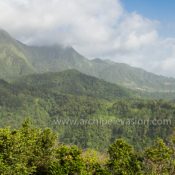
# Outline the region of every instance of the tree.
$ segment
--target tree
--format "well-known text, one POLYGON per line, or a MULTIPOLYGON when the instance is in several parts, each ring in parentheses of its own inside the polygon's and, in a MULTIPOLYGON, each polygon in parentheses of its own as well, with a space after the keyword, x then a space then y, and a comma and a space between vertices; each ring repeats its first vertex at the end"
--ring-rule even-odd
POLYGON ((81 155, 82 151, 76 146, 71 146, 61 145, 60 147, 59 145, 55 152, 55 159, 52 163, 50 167, 50 174, 56 175, 58 174, 67 175, 82 174, 85 170, 85 165, 81 157, 81 155))
POLYGON ((134 151, 134 149, 127 143, 123 140, 122 139, 118 139, 110 146, 108 151, 110 158, 108 165, 109 169, 112 173, 114 175, 134 175, 141 174, 141 163, 138 158, 138 157, 134 151))
POLYGON ((144 155, 145 160, 144 163, 145 171, 147 174, 160 175, 164 174, 166 175, 170 175, 173 169, 173 173, 174 171, 174 166, 172 166, 173 162, 172 156, 173 154, 173 150, 165 144, 163 140, 161 139, 157 139, 154 145, 145 150, 144 155))

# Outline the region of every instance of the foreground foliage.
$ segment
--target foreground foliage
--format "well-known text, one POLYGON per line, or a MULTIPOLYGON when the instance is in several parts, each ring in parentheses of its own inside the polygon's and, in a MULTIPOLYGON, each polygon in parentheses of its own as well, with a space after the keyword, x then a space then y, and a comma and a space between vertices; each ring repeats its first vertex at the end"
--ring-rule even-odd
POLYGON ((123 175, 150 174, 154 175, 161 174, 174 174, 175 158, 174 141, 169 142, 168 146, 163 140, 159 139, 154 143, 154 145, 146 149, 142 152, 138 152, 130 145, 125 141, 121 139, 116 140, 109 148, 107 152, 101 153, 91 149, 83 150, 73 145, 66 145, 59 143, 56 134, 49 129, 39 129, 33 127, 26 121, 20 129, 0 128, 0 174, 3 175, 70 175, 123 175))

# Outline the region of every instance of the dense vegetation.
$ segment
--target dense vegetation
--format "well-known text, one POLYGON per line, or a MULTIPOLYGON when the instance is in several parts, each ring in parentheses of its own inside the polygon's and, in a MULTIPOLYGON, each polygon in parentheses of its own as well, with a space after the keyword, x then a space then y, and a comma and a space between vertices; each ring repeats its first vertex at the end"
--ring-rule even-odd
POLYGON ((173 134, 170 141, 167 143, 160 139, 156 140, 153 145, 147 148, 141 152, 137 152, 132 146, 122 139, 115 140, 113 144, 111 144, 106 152, 100 152, 90 149, 83 150, 73 145, 69 146, 60 143, 55 133, 54 133, 49 129, 39 129, 31 126, 27 120, 19 129, 1 128, 0 131, 0 174, 3 175, 75 175, 148 175, 155 175, 162 174, 173 175, 175 172, 174 168, 175 156, 174 138, 173 134))
POLYGON ((175 126, 174 120, 175 114, 175 105, 174 101, 154 100, 144 100, 137 98, 127 90, 120 87, 89 76, 84 75, 74 70, 71 70, 59 73, 51 73, 39 75, 33 75, 20 79, 14 83, 10 84, 2 80, 0 83, 0 127, 11 126, 15 128, 19 127, 24 118, 31 118, 35 126, 48 127, 59 133, 60 141, 67 144, 75 144, 82 148, 93 148, 97 150, 106 150, 109 145, 117 138, 124 138, 137 149, 141 150, 145 147, 151 145, 154 139, 158 137, 165 139, 172 134, 175 126))
POLYGON ((18 88, 28 88, 33 89, 33 91, 43 91, 65 94, 70 94, 78 96, 87 96, 110 100, 123 97, 121 98, 128 98, 131 96, 129 90, 127 90, 127 89, 114 84, 108 83, 103 80, 98 79, 94 77, 83 74, 76 70, 68 70, 62 72, 56 73, 34 74, 35 75, 26 76, 18 80, 14 85, 18 88))

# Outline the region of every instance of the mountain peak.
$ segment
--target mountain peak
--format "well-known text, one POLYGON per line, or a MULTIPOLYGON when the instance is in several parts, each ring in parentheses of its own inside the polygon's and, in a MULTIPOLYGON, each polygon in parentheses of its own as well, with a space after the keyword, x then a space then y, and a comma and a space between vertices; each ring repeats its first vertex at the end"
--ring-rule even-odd
POLYGON ((15 40, 10 36, 10 34, 9 33, 2 29, 0 29, 0 42, 4 42, 2 43, 7 42, 11 42, 15 40))
POLYGON ((103 61, 103 60, 99 58, 95 58, 91 61, 98 63, 104 62, 103 61))

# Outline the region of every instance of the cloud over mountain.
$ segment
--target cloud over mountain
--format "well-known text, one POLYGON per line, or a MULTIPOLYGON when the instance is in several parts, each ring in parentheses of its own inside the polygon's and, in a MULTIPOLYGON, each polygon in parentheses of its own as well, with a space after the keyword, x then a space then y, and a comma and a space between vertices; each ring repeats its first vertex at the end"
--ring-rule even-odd
POLYGON ((88 0, 40 0, 2 0, 0 3, 0 9, 1 13, 0 18, 0 26, 12 34, 18 39, 28 44, 35 44, 39 45, 60 43, 66 45, 70 45, 76 48, 81 53, 89 58, 96 57, 108 58, 116 61, 128 63, 135 66, 139 66, 153 72, 168 75, 175 76, 174 68, 175 64, 174 58, 175 54, 174 42, 175 43, 174 38, 161 38, 157 29, 159 22, 148 19, 135 12, 131 13, 127 12, 123 7, 122 2, 118 0, 94 0, 96 1, 88 0))

